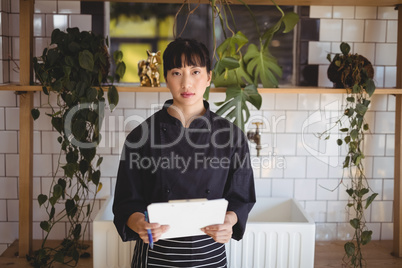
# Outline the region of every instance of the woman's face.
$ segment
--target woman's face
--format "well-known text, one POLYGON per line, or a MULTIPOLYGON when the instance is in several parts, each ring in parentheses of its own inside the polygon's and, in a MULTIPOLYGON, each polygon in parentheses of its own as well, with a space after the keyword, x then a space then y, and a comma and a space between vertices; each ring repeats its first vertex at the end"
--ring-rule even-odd
POLYGON ((183 66, 185 67, 175 68, 167 71, 166 83, 173 97, 174 103, 177 106, 185 106, 198 105, 203 102, 203 95, 206 89, 211 83, 211 73, 212 72, 208 73, 206 67, 192 66, 183 66))

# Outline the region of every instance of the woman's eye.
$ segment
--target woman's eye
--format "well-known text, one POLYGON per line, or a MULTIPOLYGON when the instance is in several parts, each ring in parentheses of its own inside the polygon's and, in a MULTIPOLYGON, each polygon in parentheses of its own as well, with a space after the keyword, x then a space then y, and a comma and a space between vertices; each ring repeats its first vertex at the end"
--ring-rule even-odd
POLYGON ((197 70, 192 73, 196 74, 199 74, 201 72, 197 70))
POLYGON ((180 75, 180 73, 176 71, 177 72, 172 72, 172 75, 175 76, 180 75))

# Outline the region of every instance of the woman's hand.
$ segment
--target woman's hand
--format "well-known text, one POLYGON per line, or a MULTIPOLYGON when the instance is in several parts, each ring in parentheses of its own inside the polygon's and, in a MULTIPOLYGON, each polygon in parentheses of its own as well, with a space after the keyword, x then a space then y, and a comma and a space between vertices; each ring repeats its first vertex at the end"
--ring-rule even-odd
POLYGON ((202 231, 213 238, 216 242, 221 243, 225 243, 229 242, 232 236, 233 230, 232 226, 233 227, 237 222, 237 217, 236 213, 232 211, 227 211, 226 214, 225 219, 223 224, 211 225, 204 228, 202 228, 202 231))
POLYGON ((140 238, 146 243, 149 243, 148 235, 147 230, 150 229, 152 233, 153 242, 157 242, 163 233, 164 233, 169 229, 169 225, 161 225, 158 223, 148 223, 145 219, 145 215, 139 212, 136 212, 131 215, 127 221, 127 226, 134 231, 139 234, 140 238))

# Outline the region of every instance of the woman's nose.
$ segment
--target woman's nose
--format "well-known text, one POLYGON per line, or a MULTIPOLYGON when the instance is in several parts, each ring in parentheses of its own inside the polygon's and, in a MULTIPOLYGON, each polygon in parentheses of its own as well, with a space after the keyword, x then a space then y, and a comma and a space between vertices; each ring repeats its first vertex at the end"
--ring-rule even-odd
POLYGON ((184 73, 182 77, 181 83, 182 88, 190 88, 192 83, 191 82, 191 77, 189 75, 185 74, 184 73))

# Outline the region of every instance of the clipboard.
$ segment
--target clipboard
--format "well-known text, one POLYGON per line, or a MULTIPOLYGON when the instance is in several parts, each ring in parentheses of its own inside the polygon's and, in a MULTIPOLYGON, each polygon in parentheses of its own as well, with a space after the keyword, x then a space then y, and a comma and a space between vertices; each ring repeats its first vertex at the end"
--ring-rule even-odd
POLYGON ((166 233, 162 234, 161 239, 191 236, 198 235, 204 235, 205 233, 201 231, 201 228, 211 225, 218 224, 222 224, 224 221, 228 204, 228 200, 223 199, 206 200, 208 199, 200 199, 178 200, 160 203, 155 203, 148 205, 147 210, 148 210, 149 220, 152 223, 158 223, 162 225, 169 225, 170 229, 166 233))

